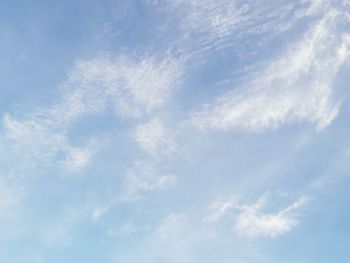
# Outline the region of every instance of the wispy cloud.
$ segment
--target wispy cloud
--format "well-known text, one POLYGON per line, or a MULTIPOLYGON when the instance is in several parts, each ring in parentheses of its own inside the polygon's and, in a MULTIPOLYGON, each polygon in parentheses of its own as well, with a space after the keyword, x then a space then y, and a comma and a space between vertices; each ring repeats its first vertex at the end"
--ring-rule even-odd
POLYGON ((135 61, 124 56, 113 59, 109 58, 101 58, 79 62, 64 85, 62 97, 56 104, 39 107, 31 112, 27 113, 20 117, 16 118, 7 113, 3 119, 3 131, 0 135, 3 152, 2 156, 11 164, 10 158, 27 163, 27 167, 32 166, 48 167, 54 164, 58 164, 70 171, 78 171, 87 166, 98 147, 97 138, 92 138, 82 146, 72 145, 67 135, 78 119, 104 114, 107 108, 114 107, 121 118, 136 117, 146 114, 159 107, 166 101, 181 81, 181 67, 179 62, 169 57, 163 58, 147 57, 135 61), (21 153, 20 159, 10 154, 21 153))
MULTIPOLYGON (((333 234, 330 224, 320 224, 332 203, 321 204, 328 196, 320 194, 337 190, 335 183, 349 175, 349 151, 341 151, 347 126, 344 121, 349 110, 344 96, 350 50, 350 0, 265 0, 142 0, 138 1, 96 1, 80 10, 93 9, 91 14, 65 21, 69 25, 80 24, 76 29, 59 28, 63 35, 62 44, 56 36, 44 54, 51 52, 64 44, 68 52, 61 52, 64 58, 57 58, 59 70, 49 74, 40 74, 39 87, 49 102, 22 110, 10 105, 14 110, 0 115, 0 202, 1 242, 5 252, 0 252, 0 262, 22 261, 14 256, 19 244, 24 246, 22 258, 38 253, 37 261, 47 261, 63 249, 73 250, 72 256, 86 261, 93 260, 85 246, 94 246, 95 257, 106 255, 105 261, 128 262, 281 262, 280 258, 267 257, 277 238, 284 248, 302 237, 304 229, 314 223, 309 233, 320 227, 328 234, 333 234), (61 78, 62 66, 75 58, 80 47, 85 57, 71 66, 64 82, 57 86, 54 97, 41 86, 61 78), (276 195, 260 194, 266 189, 284 189, 276 195), (307 195, 314 196, 320 205, 308 206, 310 199, 307 195), (101 56, 96 47, 104 47, 107 53, 101 56), (345 113, 335 122, 342 109, 345 113), (73 37, 72 32, 79 32, 79 37, 73 37), (76 173, 84 176, 68 177, 76 173)), ((334 208, 336 220, 344 226, 343 206, 334 208)), ((23 89, 36 91, 32 86, 38 79, 33 75, 23 89)), ((38 59, 34 64, 44 71, 43 65, 58 66, 38 59)), ((343 196, 334 195, 334 201, 345 200, 348 194, 342 185, 343 196)), ((57 26, 57 13, 53 22, 46 14, 49 29, 57 26)), ((32 58, 25 53, 18 64, 28 63, 32 58)), ((21 77, 22 71, 15 69, 12 77, 21 77)), ((57 5, 67 9, 68 0, 57 5)), ((30 14, 26 11, 25 24, 29 21, 30 14)), ((26 100, 18 87, 20 100, 26 100)), ((26 45, 15 46, 23 51, 26 45)))
POLYGON ((193 55, 206 53, 234 47, 241 50, 243 48, 240 42, 249 36, 259 37, 259 43, 268 42, 267 40, 279 35, 289 30, 300 21, 306 17, 310 17, 321 14, 329 7, 328 1, 291 1, 285 0, 277 2, 271 1, 257 2, 259 1, 213 0, 169 0, 165 1, 147 1, 150 3, 159 7, 169 13, 173 14, 174 20, 170 20, 170 27, 178 29, 179 35, 175 41, 175 45, 180 45, 182 50, 188 55, 193 55))
POLYGON ((305 205, 308 200, 308 197, 303 196, 286 208, 278 211, 274 213, 267 213, 262 211, 266 205, 267 200, 266 196, 262 196, 257 202, 257 203, 251 206, 242 206, 238 208, 240 212, 237 217, 234 225, 234 229, 239 233, 252 237, 264 237, 275 238, 284 234, 296 228, 299 224, 298 213, 298 209, 305 205))
POLYGON ((163 122, 159 118, 155 118, 150 121, 140 124, 131 132, 131 136, 143 152, 144 151, 148 155, 144 160, 140 159, 134 162, 133 166, 124 174, 124 190, 126 193, 122 199, 128 200, 135 199, 144 196, 147 192, 151 192, 155 190, 165 189, 169 188, 175 184, 178 178, 172 173, 167 173, 163 174, 161 171, 161 163, 168 159, 173 159, 180 148, 176 140, 175 134, 164 126, 163 122))
POLYGON ((220 200, 212 204, 209 208, 206 216, 205 216, 203 221, 207 223, 212 223, 217 222, 224 217, 228 215, 232 214, 232 212, 238 205, 238 198, 234 197, 230 197, 232 198, 224 199, 220 200))
POLYGON ((192 115, 192 121, 194 125, 203 129, 239 129, 256 132, 267 129, 276 128, 289 123, 307 122, 316 125, 317 129, 321 129, 329 125, 334 119, 339 111, 340 101, 333 97, 333 82, 340 68, 348 61, 350 39, 346 31, 340 29, 344 20, 343 14, 335 10, 332 10, 319 21, 303 36, 302 40, 290 45, 289 49, 277 59, 268 63, 262 71, 251 74, 251 80, 241 87, 224 94, 213 103, 207 105, 192 115))
POLYGON ((122 55, 114 58, 108 57, 102 57, 90 60, 79 62, 73 72, 67 85, 69 88, 73 87, 74 91, 67 94, 66 102, 73 110, 70 119, 76 115, 98 112, 112 105, 120 116, 124 118, 141 116, 145 113, 149 113, 161 106, 168 100, 170 95, 176 90, 181 82, 183 70, 181 61, 174 59, 169 56, 161 57, 146 57, 135 59, 122 55))
POLYGON ((134 200, 144 196, 148 192, 158 190, 166 189, 172 186, 176 183, 176 176, 172 174, 166 174, 160 173, 157 169, 156 163, 142 162, 136 162, 133 167, 128 170, 125 175, 124 185, 124 189, 125 193, 122 197, 123 200, 134 200))
POLYGON ((135 130, 132 135, 134 139, 144 151, 151 155, 155 157, 160 156, 170 156, 177 151, 178 146, 177 146, 174 135, 169 131, 167 130, 159 119, 154 119, 144 124, 140 124, 135 130))
POLYGON ((69 171, 78 171, 88 166, 93 156, 97 150, 98 146, 95 141, 91 141, 87 146, 81 147, 76 147, 72 146, 68 148, 67 153, 66 159, 62 161, 63 167, 67 169, 69 171))
POLYGON ((92 213, 91 218, 93 222, 96 222, 108 211, 109 207, 107 206, 99 206, 95 208, 94 208, 92 213))
MULTIPOLYGON (((15 119, 9 115, 5 115, 3 122, 3 132, 1 135, 1 142, 3 146, 1 150, 3 151, 2 158, 11 165, 14 160, 21 163, 21 167, 29 168, 28 173, 33 169, 39 169, 51 167, 56 164, 61 164, 70 170, 79 170, 88 164, 89 159, 92 157, 94 150, 91 143, 88 147, 79 147, 71 145, 67 138, 65 127, 59 127, 55 121, 45 116, 38 116, 34 113, 26 116, 22 119, 15 119), (60 155, 64 158, 60 161, 60 155)), ((16 174, 16 176, 27 176, 23 174, 16 174)))
POLYGON ((275 238, 293 230, 299 225, 299 219, 300 213, 297 211, 304 206, 310 199, 309 197, 303 196, 298 199, 286 208, 273 212, 266 212, 269 206, 270 199, 268 194, 263 194, 254 205, 241 205, 237 198, 231 198, 219 201, 210 206, 207 214, 204 218, 204 223, 214 223, 219 221, 226 217, 234 220, 234 230, 239 234, 250 237, 258 237, 275 238))

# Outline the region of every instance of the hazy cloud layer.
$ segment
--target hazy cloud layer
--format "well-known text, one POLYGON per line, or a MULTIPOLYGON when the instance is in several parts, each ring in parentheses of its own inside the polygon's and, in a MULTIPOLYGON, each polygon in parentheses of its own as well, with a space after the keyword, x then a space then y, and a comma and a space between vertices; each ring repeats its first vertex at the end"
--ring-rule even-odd
POLYGON ((84 4, 74 0, 54 4, 40 3, 25 4, 12 2, 0 4, 0 26, 2 64, 0 74, 2 80, 0 101, 0 262, 9 262, 189 262, 252 262, 343 262, 348 257, 345 247, 349 234, 347 205, 349 174, 348 82, 350 38, 350 2, 343 0, 269 0, 265 1, 235 0, 198 0, 88 1, 84 4))

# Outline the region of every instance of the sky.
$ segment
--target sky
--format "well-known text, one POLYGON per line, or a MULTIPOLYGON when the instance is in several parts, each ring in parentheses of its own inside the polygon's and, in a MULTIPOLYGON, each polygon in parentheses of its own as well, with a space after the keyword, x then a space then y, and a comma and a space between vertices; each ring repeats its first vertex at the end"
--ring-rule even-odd
POLYGON ((0 6, 0 263, 75 263, 79 262, 130 263, 311 263, 346 262, 350 257, 350 143, 349 102, 350 64, 350 0, 77 0, 47 1, 1 0, 0 6))

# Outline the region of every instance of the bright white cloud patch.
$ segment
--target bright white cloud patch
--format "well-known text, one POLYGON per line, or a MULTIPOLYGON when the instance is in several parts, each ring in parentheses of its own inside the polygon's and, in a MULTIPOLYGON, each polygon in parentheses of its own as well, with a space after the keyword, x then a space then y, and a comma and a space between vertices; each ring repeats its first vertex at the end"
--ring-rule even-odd
POLYGON ((270 62, 263 71, 252 74, 251 81, 242 87, 224 94, 213 103, 202 110, 192 115, 192 122, 197 126, 204 129, 210 128, 219 129, 240 129, 257 132, 267 129, 276 128, 284 124, 302 122, 307 122, 315 124, 319 130, 328 126, 337 115, 339 108, 339 101, 333 97, 333 82, 340 68, 346 63, 348 58, 349 36, 346 32, 336 29, 342 26, 343 20, 343 14, 332 9, 323 19, 315 23, 311 29, 304 36, 302 40, 292 45, 284 54, 274 61, 270 62))
POLYGON ((234 230, 239 234, 250 237, 263 237, 274 238, 284 234, 296 228, 299 224, 299 219, 300 213, 297 211, 304 206, 309 201, 309 197, 303 196, 286 208, 271 212, 267 212, 270 200, 269 195, 265 194, 259 198, 259 199, 254 205, 241 205, 237 198, 224 199, 217 202, 210 206, 207 214, 204 218, 204 223, 214 223, 224 219, 225 217, 234 219, 234 230))
POLYGON ((266 205, 267 200, 265 195, 257 201, 257 203, 251 206, 243 206, 237 207, 240 211, 237 217, 234 225, 234 229, 239 233, 252 237, 267 237, 274 238, 284 234, 292 230, 298 226, 299 222, 297 210, 307 203, 308 197, 302 197, 286 208, 276 212, 272 213, 264 212, 263 210, 266 205))

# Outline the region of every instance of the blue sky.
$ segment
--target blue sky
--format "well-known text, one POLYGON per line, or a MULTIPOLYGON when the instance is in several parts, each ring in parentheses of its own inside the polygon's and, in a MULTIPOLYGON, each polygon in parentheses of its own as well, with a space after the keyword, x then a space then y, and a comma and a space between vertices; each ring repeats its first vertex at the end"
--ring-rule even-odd
POLYGON ((134 0, 9 1, 0 2, 0 74, 1 78, 0 119, 0 261, 8 263, 104 262, 109 263, 159 262, 164 263, 278 263, 347 262, 350 243, 349 180, 350 167, 349 114, 350 1, 346 0, 268 0, 264 1, 232 0, 134 0))

